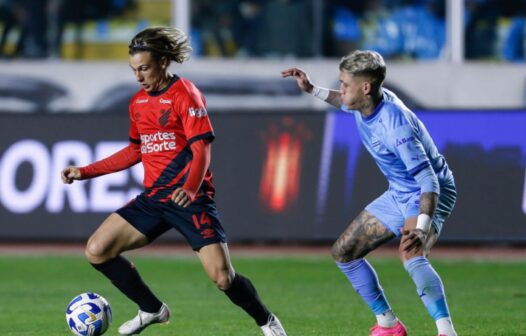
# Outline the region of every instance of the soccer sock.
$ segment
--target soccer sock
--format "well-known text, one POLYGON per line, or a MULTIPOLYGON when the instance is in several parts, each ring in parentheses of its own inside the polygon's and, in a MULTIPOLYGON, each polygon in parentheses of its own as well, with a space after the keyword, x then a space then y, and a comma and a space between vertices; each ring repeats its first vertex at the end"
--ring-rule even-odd
POLYGON ((392 327, 395 326, 398 321, 398 319, 395 315, 392 310, 391 311, 390 309, 385 312, 376 316, 377 321, 379 326, 386 328, 392 327))
POLYGON ((162 305, 162 304, 143 281, 133 264, 122 256, 119 256, 100 264, 90 264, 96 269, 103 274, 125 295, 139 306, 142 311, 150 313, 155 313, 159 311, 162 305))
POLYGON ((261 301, 251 281, 238 273, 236 273, 230 287, 224 291, 225 293, 233 303, 240 307, 252 317, 256 322, 258 326, 262 326, 267 323, 271 314, 269 311, 261 301))
POLYGON ((435 321, 439 335, 450 336, 457 336, 457 334, 453 326, 451 319, 449 317, 447 318, 439 318, 439 319, 435 321))
POLYGON ((377 275, 373 268, 364 258, 359 259, 344 263, 336 262, 337 265, 349 280, 353 287, 377 317, 378 324, 383 327, 390 327, 395 325, 398 320, 393 313, 385 296, 382 288, 379 283, 377 275))
POLYGON ((417 288, 417 292, 427 309, 431 317, 436 321, 446 318, 450 323, 437 323, 437 327, 439 328, 439 334, 450 335, 456 335, 451 322, 449 311, 442 282, 439 276, 426 258, 422 256, 418 256, 406 261, 404 267, 412 278, 417 288))

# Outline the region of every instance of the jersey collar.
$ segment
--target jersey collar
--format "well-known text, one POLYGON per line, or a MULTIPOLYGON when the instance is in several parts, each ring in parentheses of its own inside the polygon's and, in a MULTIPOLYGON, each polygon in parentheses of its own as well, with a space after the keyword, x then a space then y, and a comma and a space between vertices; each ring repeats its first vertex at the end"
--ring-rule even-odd
POLYGON ((380 102, 376 107, 373 113, 370 115, 362 119, 365 121, 370 121, 376 117, 380 111, 383 105, 384 105, 385 98, 386 97, 382 96, 382 100, 380 102))
POLYGON ((179 78, 177 75, 173 75, 170 80, 168 84, 161 90, 147 93, 148 95, 152 97, 156 97, 161 95, 168 91, 173 84, 179 80, 179 78))

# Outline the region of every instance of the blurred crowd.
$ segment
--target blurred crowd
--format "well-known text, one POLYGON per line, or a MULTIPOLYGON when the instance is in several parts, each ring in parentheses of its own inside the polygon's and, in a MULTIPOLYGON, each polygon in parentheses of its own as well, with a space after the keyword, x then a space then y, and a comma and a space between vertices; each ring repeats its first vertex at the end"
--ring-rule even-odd
POLYGON ((107 19, 118 16, 127 8, 133 6, 133 0, 0 0, 0 20, 1 26, 0 49, 0 55, 7 57, 40 58, 49 57, 59 57, 66 25, 70 25, 74 31, 76 42, 82 45, 82 28, 85 23, 91 21, 107 19), (6 47, 10 39, 14 41, 12 49, 8 51, 6 47))
POLYGON ((253 56, 260 57, 285 56, 308 57, 338 57, 353 49, 360 48, 376 49, 387 57, 438 58, 445 42, 445 6, 443 0, 381 0, 355 1, 337 0, 329 1, 307 0, 259 0, 227 1, 201 0, 195 2, 192 25, 194 29, 194 39, 201 42, 204 54, 216 56, 253 56))
POLYGON ((465 50, 467 59, 497 59, 509 61, 526 61, 526 52, 524 42, 526 35, 526 28, 525 24, 526 16, 526 0, 466 0, 465 23, 465 50))
MULTIPOLYGON (((389 59, 439 59, 444 56, 446 41, 446 0, 371 0, 365 1, 343 0, 191 0, 191 34, 196 56, 221 57, 339 57, 356 48, 377 50, 389 59)), ((0 54, 6 57, 59 57, 65 28, 73 30, 76 44, 82 44, 82 26, 89 21, 112 20, 127 11, 137 9, 137 3, 153 0, 0 0, 0 18, 1 26, 0 54), (10 49, 6 48, 8 40, 12 45, 10 49)), ((526 0, 465 0, 465 55, 467 59, 483 59, 513 61, 525 61, 526 0)), ((164 0, 167 6, 171 5, 171 0, 164 0)))
MULTIPOLYGON (((446 40, 446 0, 377 0, 359 1, 337 0, 328 1, 318 0, 233 0, 227 1, 199 0, 193 2, 192 23, 195 40, 200 42, 203 55, 224 57, 245 56, 266 57, 270 56, 323 57, 339 57, 356 48, 377 50, 387 58, 438 59, 444 55, 446 40)), ((524 48, 526 9, 526 0, 465 0, 465 55, 467 59, 488 59, 514 61, 525 60, 524 48)))

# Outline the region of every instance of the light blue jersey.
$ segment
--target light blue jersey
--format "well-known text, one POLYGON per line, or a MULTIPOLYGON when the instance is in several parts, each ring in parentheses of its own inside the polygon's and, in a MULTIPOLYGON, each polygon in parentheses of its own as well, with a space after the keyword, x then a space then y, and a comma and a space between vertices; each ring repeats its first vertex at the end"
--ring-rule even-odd
POLYGON ((452 210, 456 198, 456 194, 452 172, 449 169, 445 159, 438 151, 431 137, 422 122, 403 103, 395 94, 383 88, 383 99, 372 114, 364 119, 359 111, 350 110, 343 104, 341 110, 354 114, 361 141, 372 156, 389 183, 389 190, 366 208, 370 212, 397 235, 405 220, 409 217, 418 215, 419 196, 421 192, 434 192, 440 195, 439 202, 433 221, 438 233, 440 232, 443 222, 452 210), (445 190, 446 194, 441 195, 445 190))
MULTIPOLYGON (((362 143, 372 156, 389 183, 390 188, 400 191, 416 191, 421 189, 414 176, 430 165, 437 176, 440 185, 452 177, 444 158, 438 151, 426 128, 413 112, 409 110, 397 96, 387 89, 383 89, 383 100, 377 107, 373 114, 366 118, 362 118, 361 112, 350 110, 344 105, 341 110, 354 114, 362 143)), ((438 190, 421 190, 428 191, 440 192, 438 190)))

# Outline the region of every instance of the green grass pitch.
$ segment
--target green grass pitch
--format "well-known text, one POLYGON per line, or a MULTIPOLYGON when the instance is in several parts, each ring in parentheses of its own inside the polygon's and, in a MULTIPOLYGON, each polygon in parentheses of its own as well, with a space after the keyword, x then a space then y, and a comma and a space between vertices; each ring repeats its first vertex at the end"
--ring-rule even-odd
MULTIPOLYGON (((237 271, 252 279, 265 303, 277 314, 291 336, 368 335, 368 330, 374 323, 373 316, 328 256, 296 257, 257 256, 253 257, 234 257, 233 262, 237 271)), ((107 298, 113 310, 114 318, 107 335, 117 335, 118 326, 136 314, 136 307, 114 288, 80 256, 21 256, 1 255, 0 263, 0 336, 70 335, 65 320, 64 311, 70 299, 83 291, 94 291, 107 298)), ((526 335, 526 262, 496 262, 431 260, 445 282, 450 308, 460 336, 526 335)), ((259 330, 249 317, 231 303, 206 277, 196 257, 160 257, 133 255, 132 259, 150 286, 172 309, 172 322, 167 325, 155 325, 144 331, 141 335, 182 335, 186 336, 221 335, 260 335, 259 330)), ((414 285, 397 259, 375 257, 370 260, 377 270, 389 300, 396 312, 408 327, 409 335, 436 335, 435 327, 415 292, 414 285)))

